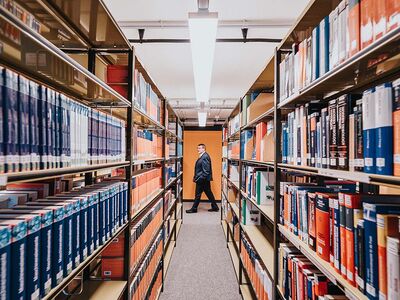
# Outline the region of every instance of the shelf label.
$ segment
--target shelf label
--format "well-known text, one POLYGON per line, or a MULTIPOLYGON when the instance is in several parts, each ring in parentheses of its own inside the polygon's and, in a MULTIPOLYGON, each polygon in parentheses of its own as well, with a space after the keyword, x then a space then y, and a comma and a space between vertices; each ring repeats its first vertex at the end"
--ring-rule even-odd
POLYGON ((4 175, 0 175, 0 186, 6 186, 8 181, 8 176, 3 174, 4 175))

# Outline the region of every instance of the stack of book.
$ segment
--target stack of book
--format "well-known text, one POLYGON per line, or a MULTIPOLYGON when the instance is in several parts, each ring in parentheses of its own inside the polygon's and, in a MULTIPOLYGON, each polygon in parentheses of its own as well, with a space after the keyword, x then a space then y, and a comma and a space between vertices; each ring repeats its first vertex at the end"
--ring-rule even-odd
POLYGON ((159 269, 160 264, 160 260, 163 254, 163 239, 161 231, 157 237, 143 261, 139 267, 134 277, 130 286, 130 299, 136 299, 134 300, 144 299, 144 295, 146 295, 150 287, 153 278, 156 273, 159 269))
POLYGON ((147 83, 143 76, 139 71, 135 69, 134 76, 134 88, 135 92, 134 103, 136 107, 137 107, 148 115, 154 120, 160 122, 161 120, 161 102, 157 95, 153 90, 150 83, 147 83))
POLYGON ((351 0, 342 0, 339 4, 328 16, 324 17, 317 27, 309 31, 305 32, 306 38, 300 43, 293 44, 291 53, 286 55, 280 65, 280 101, 284 100, 292 95, 296 94, 302 89, 326 73, 342 63, 352 56, 400 25, 400 8, 397 1, 351 0))
POLYGON ((365 91, 362 95, 344 95, 330 101, 327 105, 312 102, 297 108, 292 112, 288 114, 288 119, 282 123, 282 162, 295 165, 355 171, 385 175, 391 175, 400 176, 400 124, 399 120, 400 102, 400 79, 380 85, 365 91))
POLYGON ((162 202, 160 199, 131 229, 130 246, 131 244, 130 252, 131 264, 130 269, 132 273, 139 263, 140 258, 142 258, 154 237, 159 231, 163 221, 162 210, 162 202))
POLYGON ((357 287, 371 299, 378 299, 380 294, 386 297, 391 293, 398 292, 399 275, 399 247, 400 229, 399 225, 400 215, 400 196, 394 195, 383 195, 359 194, 355 193, 355 185, 349 182, 341 181, 325 181, 323 186, 308 184, 282 183, 282 192, 281 223, 285 227, 316 252, 317 256, 331 264, 334 269, 352 285, 357 287))
POLYGON ((29 80, 8 69, 0 67, 0 127, 0 173, 7 173, 43 169, 83 166, 90 164, 124 161, 126 157, 125 150, 125 123, 114 117, 87 107, 51 89, 29 80))
POLYGON ((56 286, 67 276, 97 248, 105 243, 127 220, 127 183, 115 181, 98 183, 94 185, 50 196, 48 193, 49 187, 47 183, 20 183, 7 185, 7 190, 0 193, 0 227, 2 231, 2 257, 6 258, 0 271, 4 276, 0 277, 2 290, 8 299, 44 297, 50 290, 56 286))
POLYGON ((258 254, 255 250, 251 243, 245 235, 241 235, 241 251, 240 255, 243 262, 243 265, 246 270, 256 294, 257 299, 263 299, 272 300, 273 290, 274 290, 273 283, 269 275, 265 266, 261 260, 258 254))
POLYGON ((141 209, 143 205, 147 203, 151 199, 160 191, 161 187, 161 182, 162 168, 152 168, 154 169, 147 170, 132 177, 132 181, 131 202, 131 214, 134 215, 137 211, 141 209))
POLYGON ((348 299, 337 286, 331 283, 326 276, 319 271, 315 266, 294 247, 289 244, 281 243, 278 251, 279 259, 279 268, 278 287, 285 298, 286 299, 324 299, 329 300, 338 299, 348 299))

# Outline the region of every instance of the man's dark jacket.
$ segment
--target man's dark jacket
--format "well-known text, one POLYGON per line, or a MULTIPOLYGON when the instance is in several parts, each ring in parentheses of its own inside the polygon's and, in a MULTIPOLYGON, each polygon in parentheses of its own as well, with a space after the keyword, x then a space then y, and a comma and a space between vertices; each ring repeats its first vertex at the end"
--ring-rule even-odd
POLYGON ((202 179, 208 181, 212 181, 212 169, 210 155, 209 157, 208 153, 204 152, 202 156, 198 158, 195 165, 194 180, 196 182, 200 179, 202 179))

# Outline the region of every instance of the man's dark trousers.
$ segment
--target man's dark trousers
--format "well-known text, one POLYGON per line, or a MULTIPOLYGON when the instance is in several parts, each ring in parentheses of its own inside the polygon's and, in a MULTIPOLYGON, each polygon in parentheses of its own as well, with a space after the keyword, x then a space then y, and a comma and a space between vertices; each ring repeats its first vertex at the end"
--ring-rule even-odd
POLYGON ((213 208, 218 208, 215 198, 211 190, 210 183, 211 182, 207 180, 201 178, 196 181, 196 187, 195 200, 192 209, 197 209, 200 202, 200 199, 203 192, 205 192, 206 195, 211 202, 212 209, 213 208))

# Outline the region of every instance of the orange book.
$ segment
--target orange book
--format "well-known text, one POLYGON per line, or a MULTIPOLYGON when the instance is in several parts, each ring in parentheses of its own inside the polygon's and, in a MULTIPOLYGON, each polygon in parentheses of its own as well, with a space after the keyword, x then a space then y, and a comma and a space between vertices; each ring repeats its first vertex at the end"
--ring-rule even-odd
POLYGON ((386 32, 386 26, 387 28, 386 20, 387 22, 386 13, 386 1, 374 1, 374 12, 373 23, 374 37, 374 41, 377 40, 382 37, 386 32))
POLYGON ((322 193, 316 192, 316 211, 315 215, 316 223, 316 249, 317 255, 323 259, 328 262, 330 261, 330 231, 329 208, 329 197, 334 197, 337 195, 335 194, 322 193))
POLYGON ((124 258, 102 258, 101 261, 101 268, 102 278, 105 279, 107 278, 112 279, 123 279, 124 275, 124 258))
POLYGON ((260 122, 256 127, 256 159, 257 161, 261 161, 261 150, 262 152, 261 146, 262 140, 265 135, 266 135, 267 131, 267 124, 263 122, 260 122))
POLYGON ((374 22, 374 6, 375 0, 361 0, 360 7, 360 20, 361 24, 360 29, 360 33, 361 49, 365 48, 373 42, 374 32, 373 24, 374 22))
POLYGON ((349 5, 348 3, 349 8, 348 25, 348 30, 350 45, 349 53, 349 57, 350 57, 357 53, 360 49, 360 0, 349 0, 349 5))
POLYGON ((400 2, 397 0, 385 0, 386 4, 387 28, 387 32, 392 30, 400 26, 400 2))
POLYGON ((124 255, 124 243, 125 241, 124 234, 122 233, 110 243, 110 245, 102 252, 101 256, 104 257, 123 257, 124 255))
MULTIPOLYGON (((356 286, 355 275, 354 255, 355 251, 354 238, 354 219, 356 214, 358 218, 362 217, 361 196, 360 194, 344 194, 345 206, 345 239, 346 257, 341 257, 341 260, 346 260, 346 277, 349 282, 354 286, 356 286)), ((341 240, 341 245, 345 244, 341 240)))
POLYGON ((389 215, 377 214, 377 232, 378 254, 378 269, 379 279, 378 283, 379 289, 379 296, 383 295, 384 297, 388 296, 387 268, 387 249, 386 245, 388 236, 394 236, 398 234, 399 226, 399 215, 389 215))
POLYGON ((289 216, 289 197, 287 187, 286 185, 284 188, 284 226, 287 228, 289 228, 290 223, 289 216))

